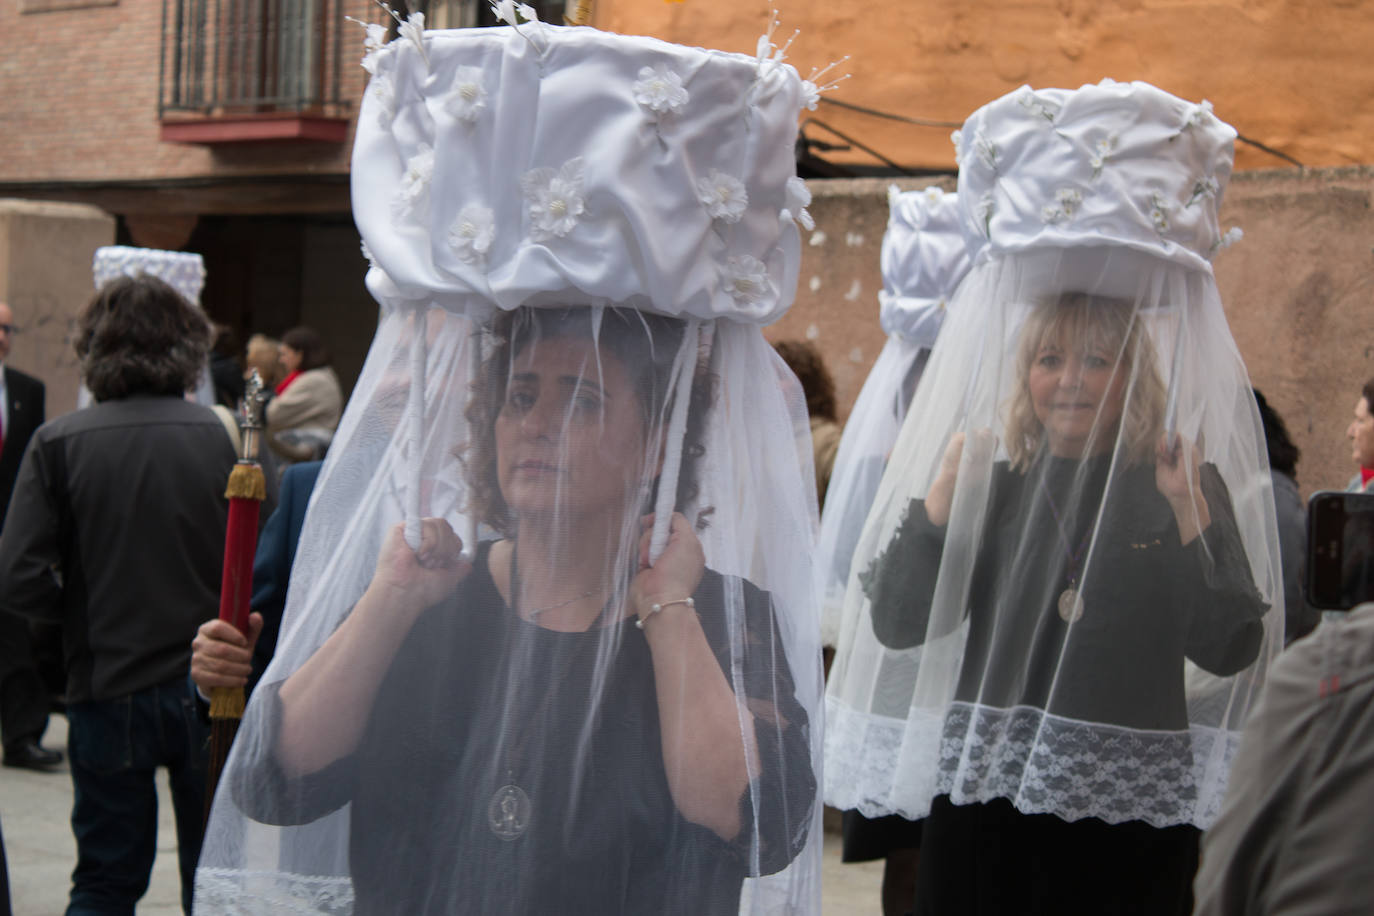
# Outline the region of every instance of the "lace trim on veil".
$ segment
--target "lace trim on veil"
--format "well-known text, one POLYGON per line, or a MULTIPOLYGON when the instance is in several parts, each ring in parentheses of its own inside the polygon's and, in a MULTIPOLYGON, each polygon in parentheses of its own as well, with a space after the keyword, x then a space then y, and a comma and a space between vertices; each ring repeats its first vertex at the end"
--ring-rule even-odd
POLYGON ((946 793, 956 805, 1007 798, 1023 813, 1050 813, 1070 821, 1095 816, 1112 824, 1138 819, 1157 827, 1189 823, 1205 830, 1216 820, 1240 734, 1194 724, 1188 731, 1143 731, 1060 718, 1031 707, 1003 709, 953 702, 944 716, 912 712, 907 720, 865 714, 829 696, 826 705, 826 802, 838 808, 857 809, 868 816, 896 813, 913 820, 927 815, 932 797, 946 793))
POLYGON ((310 876, 274 871, 200 867, 196 872, 194 891, 194 909, 199 914, 224 914, 228 916, 246 916, 263 913, 320 914, 324 916, 344 916, 352 913, 354 906, 354 892, 351 880, 341 876, 310 876))

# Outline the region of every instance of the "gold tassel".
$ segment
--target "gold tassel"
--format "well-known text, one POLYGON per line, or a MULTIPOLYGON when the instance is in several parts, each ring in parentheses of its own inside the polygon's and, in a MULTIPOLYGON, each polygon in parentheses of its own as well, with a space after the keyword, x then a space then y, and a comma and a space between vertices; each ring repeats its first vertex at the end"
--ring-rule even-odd
POLYGON ((593 0, 578 0, 573 15, 569 17, 565 15, 564 18, 565 24, 572 26, 584 26, 590 24, 592 12, 592 4, 593 0))
POLYGON ((266 493, 265 477, 261 467, 253 464, 245 463, 240 463, 235 465, 230 475, 225 494, 227 498, 247 498, 261 501, 265 499, 266 493))
POLYGON ((243 715, 245 706, 245 693, 243 688, 217 687, 210 690, 211 700, 209 716, 213 719, 241 719, 243 715))

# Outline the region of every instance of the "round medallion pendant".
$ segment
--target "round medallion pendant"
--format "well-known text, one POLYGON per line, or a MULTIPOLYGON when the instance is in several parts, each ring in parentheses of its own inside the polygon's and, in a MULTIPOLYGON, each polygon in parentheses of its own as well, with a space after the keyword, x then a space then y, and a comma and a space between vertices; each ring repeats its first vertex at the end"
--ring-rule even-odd
POLYGON ((493 795, 488 806, 488 820, 493 833, 503 840, 514 840, 525 833, 529 825, 532 808, 528 795, 519 786, 508 784, 498 789, 493 795))
POLYGON ((1075 622, 1083 616, 1085 608, 1083 599, 1076 589, 1068 588, 1063 591, 1057 601, 1058 613, 1062 620, 1069 623, 1075 622))

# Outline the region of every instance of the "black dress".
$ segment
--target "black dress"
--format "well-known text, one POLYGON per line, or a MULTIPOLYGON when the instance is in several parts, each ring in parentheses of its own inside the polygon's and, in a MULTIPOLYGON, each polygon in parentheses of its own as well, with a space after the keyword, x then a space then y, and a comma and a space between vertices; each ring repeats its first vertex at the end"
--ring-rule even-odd
MULTIPOLYGON (((559 633, 530 624, 507 609, 487 570, 488 545, 481 546, 474 570, 452 598, 422 615, 384 679, 356 753, 304 779, 288 779, 274 763, 275 734, 255 735, 255 765, 237 768, 236 799, 252 817, 272 824, 306 823, 351 802, 350 860, 357 914, 432 913, 625 913, 736 914, 743 878, 783 868, 805 844, 815 793, 806 714, 795 699, 786 665, 745 664, 745 684, 754 714, 763 776, 741 798, 742 842, 734 845, 681 817, 672 802, 663 765, 651 657, 642 631, 622 620, 621 643, 609 668, 590 738, 583 734, 599 633, 559 633), (505 839, 492 827, 496 792, 505 784, 519 785, 532 802, 527 832, 505 839), (760 825, 760 862, 749 862, 754 824, 760 825), (540 673, 510 684, 511 670, 540 673), (366 773, 406 774, 383 783, 366 773), (532 738, 544 756, 527 754, 532 738)), ((747 653, 757 650, 756 660, 783 658, 769 598, 744 582, 747 653)), ((694 597, 703 628, 724 668, 727 637, 723 605, 726 580, 708 569, 694 597)), ((262 688, 276 704, 278 684, 262 688)), ((279 713, 256 719, 280 722, 279 713)))
MULTIPOLYGON (((1023 474, 1000 462, 993 471, 987 511, 971 574, 964 617, 969 628, 953 701, 945 722, 945 736, 959 743, 988 709, 1012 722, 1025 710, 1032 725, 1044 717, 1179 735, 1175 769, 1186 793, 1192 764, 1183 659, 1223 677, 1240 671, 1255 659, 1262 643, 1264 604, 1254 586, 1224 483, 1212 465, 1201 466, 1200 476, 1212 523, 1195 541, 1182 545, 1172 511, 1156 488, 1152 465, 1120 470, 1108 489, 1110 458, 1060 459, 1042 453, 1023 474), (1056 601, 1070 582, 1080 591, 1085 612, 1072 623, 1061 616, 1056 601), (1095 529, 1091 560, 1080 576, 1064 545, 1083 545, 1095 529), (1063 536, 1057 531, 1056 510, 1064 521, 1063 536)), ((1004 799, 956 806, 943 794, 935 799, 924 825, 917 914, 1188 913, 1198 831, 1187 825, 1159 829, 1140 821, 1111 825, 1091 816, 1070 822, 1050 814, 1025 815, 1004 799)), ((889 647, 908 648, 926 639, 946 531, 928 522, 923 503, 913 500, 891 544, 860 577, 871 603, 874 632, 889 647)))

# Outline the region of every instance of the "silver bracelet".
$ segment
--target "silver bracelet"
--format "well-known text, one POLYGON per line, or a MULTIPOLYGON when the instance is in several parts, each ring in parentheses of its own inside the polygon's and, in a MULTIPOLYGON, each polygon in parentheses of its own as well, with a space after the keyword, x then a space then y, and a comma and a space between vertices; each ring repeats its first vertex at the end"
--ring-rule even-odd
POLYGON ((688 597, 664 602, 652 604, 647 614, 636 619, 636 627, 643 630, 645 621, 653 615, 661 612, 664 608, 679 604, 683 604, 690 608, 695 608, 695 603, 693 597, 688 597))

